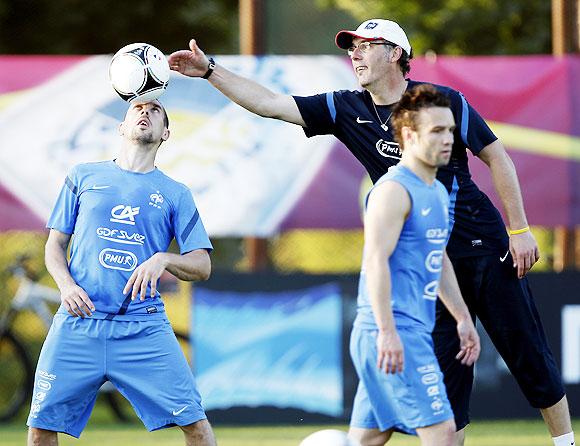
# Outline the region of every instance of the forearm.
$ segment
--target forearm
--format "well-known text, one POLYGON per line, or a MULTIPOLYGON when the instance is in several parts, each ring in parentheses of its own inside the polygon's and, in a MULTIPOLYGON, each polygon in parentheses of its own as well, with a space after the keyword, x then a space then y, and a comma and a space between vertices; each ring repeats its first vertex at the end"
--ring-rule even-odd
POLYGON ((496 151, 492 157, 484 160, 490 169, 494 186, 499 196, 506 214, 508 221, 509 228, 515 230, 523 228, 528 226, 519 181, 515 167, 511 159, 499 141, 492 143, 493 144, 501 145, 501 149, 496 151))
POLYGON ((270 90, 254 81, 243 77, 236 74, 217 64, 215 70, 208 79, 211 84, 231 100, 249 111, 260 116, 282 120, 299 125, 306 126, 294 100, 291 96, 274 93, 270 90))
POLYGON ((451 261, 445 253, 443 259, 443 266, 439 286, 439 296, 447 309, 457 322, 470 318, 469 310, 462 296, 451 261))
POLYGON ((376 323, 380 331, 388 331, 395 328, 395 324, 392 310, 391 293, 391 282, 390 269, 386 261, 386 265, 379 261, 369 262, 366 268, 367 285, 371 304, 376 323))
POLYGON ((194 251, 185 255, 170 253, 157 253, 156 256, 160 256, 166 270, 181 280, 188 281, 203 281, 209 278, 211 271, 211 264, 208 252, 204 249, 194 251))
POLYGON ((45 247, 45 263, 48 271, 61 291, 66 287, 71 285, 75 285, 76 283, 70 273, 66 252, 66 248, 56 243, 48 241, 45 247))
POLYGON ((208 80, 216 88, 230 99, 246 109, 261 116, 268 117, 272 117, 272 111, 266 106, 267 102, 275 97, 274 93, 268 89, 253 81, 233 73, 220 65, 216 65, 216 68, 208 80))

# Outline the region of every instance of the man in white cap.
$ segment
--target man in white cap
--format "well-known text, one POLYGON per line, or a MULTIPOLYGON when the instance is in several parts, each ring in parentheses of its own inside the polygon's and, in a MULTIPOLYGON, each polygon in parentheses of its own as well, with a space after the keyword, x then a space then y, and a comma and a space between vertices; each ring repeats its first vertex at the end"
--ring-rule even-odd
MULTIPOLYGON (((450 195, 451 234, 447 250, 454 267, 462 293, 474 319, 479 318, 500 354, 507 364, 531 406, 540 410, 556 446, 574 445, 568 405, 559 370, 547 342, 525 275, 539 258, 538 246, 529 228, 515 168, 504 147, 480 116, 459 92, 448 87, 435 86, 450 99, 456 127, 450 165, 439 169, 437 177, 445 186, 450 195), (497 209, 472 180, 468 165, 467 148, 487 164, 508 219, 508 232, 497 209)), ((336 36, 336 44, 347 51, 362 91, 338 91, 306 97, 277 94, 250 80, 232 73, 205 56, 194 40, 190 41, 190 50, 175 51, 169 58, 171 68, 187 76, 207 78, 213 86, 239 105, 260 116, 279 119, 302 126, 307 136, 334 134, 366 168, 374 183, 402 157, 399 145, 395 140, 390 121, 394 107, 406 91, 422 83, 408 79, 412 49, 406 34, 398 24, 390 20, 372 19, 364 22, 355 30, 342 30, 336 36)), ((463 445, 464 429, 469 423, 469 401, 473 380, 473 367, 462 364, 454 358, 460 348, 455 321, 444 307, 438 303, 436 324, 433 333, 436 354, 444 375, 447 392, 455 416, 457 445, 463 445)), ((368 426, 379 428, 369 420, 368 426)))

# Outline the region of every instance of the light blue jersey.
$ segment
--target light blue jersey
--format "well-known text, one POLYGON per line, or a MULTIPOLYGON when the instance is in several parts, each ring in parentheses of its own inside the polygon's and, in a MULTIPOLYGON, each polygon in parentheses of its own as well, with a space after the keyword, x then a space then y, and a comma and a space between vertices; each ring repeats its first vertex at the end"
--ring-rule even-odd
POLYGON ((358 312, 351 335, 350 352, 360 381, 355 397, 351 419, 351 426, 364 429, 394 430, 414 434, 417 428, 430 426, 454 418, 447 396, 442 374, 434 353, 431 335, 435 319, 435 307, 444 251, 448 236, 449 219, 448 214, 449 196, 443 185, 437 180, 429 186, 406 167, 399 165, 390 169, 375 185, 388 181, 396 181, 405 188, 411 199, 411 210, 404 224, 397 244, 389 260, 392 283, 392 306, 395 322, 404 350, 404 367, 401 373, 387 374, 377 366, 377 340, 378 330, 370 302, 364 266, 360 276, 358 300, 358 312))
POLYGON ((81 318, 70 316, 62 306, 55 316, 38 361, 28 426, 79 436, 87 423, 101 385, 108 380, 131 402, 147 429, 154 430, 176 425, 188 425, 206 418, 193 375, 167 319, 159 294, 142 302, 123 295, 122 291, 135 268, 158 252, 166 252, 174 237, 182 254, 198 249, 212 249, 189 189, 156 170, 143 174, 123 170, 112 161, 77 165, 68 175, 47 226, 67 234, 73 234, 69 267, 72 277, 87 293, 96 307, 92 317, 81 318))
MULTIPOLYGON (((145 301, 132 300, 121 292, 135 268, 156 253, 166 251, 174 237, 182 254, 198 249, 212 250, 212 246, 207 235, 190 191, 186 186, 170 178, 157 169, 144 174, 123 170, 113 161, 102 162, 81 164, 72 169, 66 179, 48 223, 46 227, 73 235, 70 253, 71 257, 69 269, 76 283, 86 291, 96 308, 92 317, 98 319, 133 320, 165 319, 164 308, 158 292, 152 300, 149 287, 145 301)), ((69 314, 62 305, 58 312, 69 314)))
MULTIPOLYGON (((441 272, 443 255, 448 238, 449 219, 448 215, 449 195, 442 183, 436 180, 432 185, 428 185, 404 166, 395 166, 379 179, 367 197, 371 194, 374 188, 386 181, 396 181, 406 189, 411 199, 411 211, 403 226, 399 240, 389 260, 392 282, 392 308, 396 326, 415 328, 431 334, 435 321, 435 307, 439 280, 441 272)), ((358 295, 358 313, 355 324, 363 328, 377 329, 370 301, 364 264, 360 276, 358 295)))

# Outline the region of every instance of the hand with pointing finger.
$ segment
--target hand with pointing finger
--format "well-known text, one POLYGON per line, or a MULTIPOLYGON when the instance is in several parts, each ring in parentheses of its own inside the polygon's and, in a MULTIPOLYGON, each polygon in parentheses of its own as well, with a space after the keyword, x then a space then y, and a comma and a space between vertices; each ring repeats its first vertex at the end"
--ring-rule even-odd
POLYGON ((168 58, 170 69, 190 77, 202 77, 207 72, 208 68, 209 60, 201 49, 197 45, 195 40, 191 39, 189 43, 190 50, 180 50, 171 54, 168 58))

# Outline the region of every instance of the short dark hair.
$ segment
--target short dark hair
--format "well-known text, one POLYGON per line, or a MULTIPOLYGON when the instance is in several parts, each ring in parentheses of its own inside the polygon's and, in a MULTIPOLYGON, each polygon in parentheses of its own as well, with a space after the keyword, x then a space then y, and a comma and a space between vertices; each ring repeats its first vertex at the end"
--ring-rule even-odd
POLYGON ((411 70, 410 61, 413 57, 413 52, 411 48, 411 53, 407 54, 405 50, 402 50, 402 54, 399 60, 398 59, 398 63, 402 72, 403 76, 406 76, 410 71, 411 70))
POLYGON ((419 112, 423 109, 433 107, 450 107, 451 103, 448 97, 439 91, 436 87, 431 84, 420 84, 404 93, 397 105, 394 107, 391 122, 393 126, 396 141, 400 144, 402 150, 403 142, 401 132, 402 127, 409 127, 415 131, 417 128, 417 119, 419 112))
POLYGON ((165 128, 169 129, 169 120, 167 112, 164 106, 160 102, 161 107, 163 111, 164 117, 164 122, 165 128))

